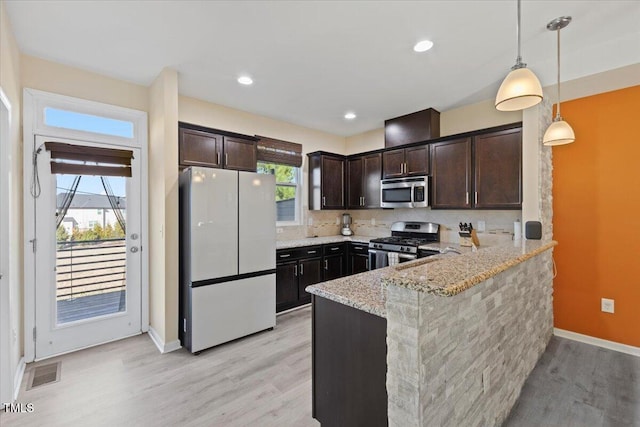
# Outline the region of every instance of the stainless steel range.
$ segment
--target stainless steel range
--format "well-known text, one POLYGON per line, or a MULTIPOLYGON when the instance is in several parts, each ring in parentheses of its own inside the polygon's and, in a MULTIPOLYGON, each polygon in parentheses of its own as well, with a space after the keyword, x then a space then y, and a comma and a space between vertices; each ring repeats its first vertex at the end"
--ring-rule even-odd
POLYGON ((427 222, 394 222, 391 227, 391 236, 382 238, 371 239, 369 245, 369 265, 371 270, 391 265, 441 253, 439 251, 419 250, 419 247, 427 244, 440 241, 440 235, 439 224, 427 222))

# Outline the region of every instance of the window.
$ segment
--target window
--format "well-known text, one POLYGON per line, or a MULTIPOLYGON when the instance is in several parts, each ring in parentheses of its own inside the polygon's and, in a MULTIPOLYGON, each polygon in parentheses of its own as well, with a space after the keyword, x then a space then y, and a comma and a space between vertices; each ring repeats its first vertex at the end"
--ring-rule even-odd
POLYGON ((44 123, 49 126, 74 130, 84 131, 132 139, 134 136, 134 123, 129 121, 119 120, 111 118, 81 113, 50 107, 44 108, 44 123))
POLYGON ((274 163, 258 162, 257 167, 258 173, 271 174, 276 176, 276 190, 275 199, 277 210, 277 223, 299 223, 299 213, 300 181, 299 177, 300 171, 298 167, 274 163))

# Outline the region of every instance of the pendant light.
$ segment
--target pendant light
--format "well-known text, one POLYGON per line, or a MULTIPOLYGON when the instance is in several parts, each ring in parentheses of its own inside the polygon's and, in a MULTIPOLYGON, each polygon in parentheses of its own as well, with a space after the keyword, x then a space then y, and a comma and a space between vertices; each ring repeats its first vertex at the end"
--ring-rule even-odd
POLYGON ((549 146, 568 144, 575 141, 575 135, 573 130, 569 124, 563 120, 560 114, 560 30, 568 25, 572 19, 570 16, 563 16, 553 20, 547 25, 547 29, 551 31, 557 31, 557 63, 558 67, 557 72, 557 104, 556 115, 551 124, 546 131, 543 138, 543 144, 549 146))
POLYGON ((541 83, 532 71, 526 68, 526 64, 522 62, 521 53, 521 41, 520 20, 521 0, 517 0, 517 39, 518 47, 516 63, 511 69, 510 73, 505 78, 500 87, 495 100, 495 106, 498 111, 514 111, 526 109, 541 102, 543 98, 541 83))

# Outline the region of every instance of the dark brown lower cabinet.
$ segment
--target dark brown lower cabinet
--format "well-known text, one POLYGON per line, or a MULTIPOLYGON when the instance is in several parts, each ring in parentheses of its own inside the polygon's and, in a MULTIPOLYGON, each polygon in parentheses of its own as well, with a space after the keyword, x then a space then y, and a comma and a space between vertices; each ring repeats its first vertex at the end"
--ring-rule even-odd
POLYGON ((348 256, 348 275, 358 274, 369 270, 369 261, 368 246, 367 244, 355 243, 349 243, 348 256))
POLYGON ((276 276, 277 280, 276 291, 276 307, 277 311, 283 310, 293 302, 298 301, 298 288, 297 269, 298 261, 290 261, 292 262, 276 263, 276 276))
POLYGON ((318 257, 299 261, 298 284, 298 299, 302 304, 311 302, 311 295, 304 290, 308 286, 322 281, 322 259, 318 257))
POLYGON ((387 426, 386 357, 386 319, 327 299, 313 295, 312 330, 312 380, 313 384, 312 415, 323 427, 344 426, 365 426, 370 427, 387 426))
POLYGON ((308 286, 323 281, 330 280, 344 276, 347 272, 346 263, 346 243, 337 243, 278 250, 276 254, 276 313, 311 302, 311 295, 304 290, 308 286))
POLYGON ((345 276, 345 268, 344 255, 337 255, 333 256, 326 256, 323 261, 324 265, 324 279, 325 281, 339 278, 345 276))

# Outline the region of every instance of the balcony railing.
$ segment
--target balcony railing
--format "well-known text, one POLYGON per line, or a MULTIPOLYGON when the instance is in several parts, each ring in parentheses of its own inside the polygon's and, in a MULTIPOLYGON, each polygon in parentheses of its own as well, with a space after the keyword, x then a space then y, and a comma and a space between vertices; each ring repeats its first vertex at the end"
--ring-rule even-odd
POLYGON ((126 243, 124 238, 83 241, 63 241, 57 242, 57 253, 56 272, 57 290, 56 297, 58 301, 66 300, 111 292, 124 291, 126 286, 126 243))

